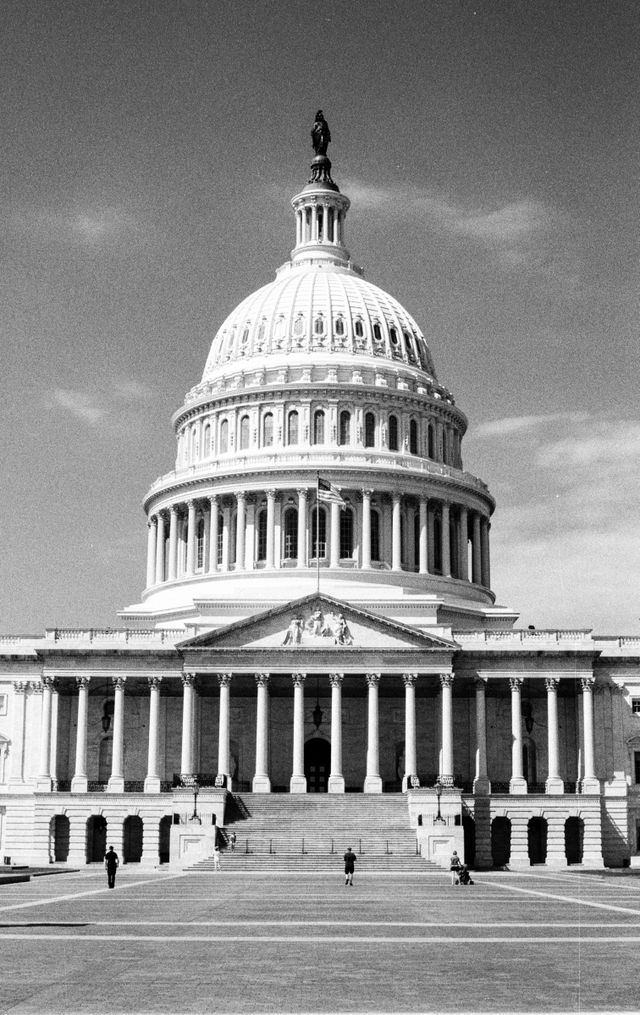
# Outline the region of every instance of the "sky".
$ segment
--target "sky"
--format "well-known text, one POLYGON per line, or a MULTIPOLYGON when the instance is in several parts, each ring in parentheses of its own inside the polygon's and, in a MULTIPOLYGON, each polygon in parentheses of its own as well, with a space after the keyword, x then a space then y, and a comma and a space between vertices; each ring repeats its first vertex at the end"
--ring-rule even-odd
POLYGON ((499 603, 519 611, 521 626, 592 629, 597 633, 638 634, 640 410, 638 406, 640 6, 625 0, 482 0, 322 0, 184 0, 3 0, 0 10, 0 353, 0 634, 40 633, 46 626, 114 626, 117 611, 138 600, 145 582, 146 524, 141 500, 154 479, 173 468, 175 447, 170 417, 200 378, 217 327, 244 296, 271 280, 296 241, 290 200, 307 181, 311 156, 309 132, 318 107, 331 125, 333 177, 351 201, 346 243, 369 280, 395 296, 417 320, 430 346, 438 374, 470 421, 462 452, 466 469, 486 481, 498 504, 492 520, 492 586, 499 603))

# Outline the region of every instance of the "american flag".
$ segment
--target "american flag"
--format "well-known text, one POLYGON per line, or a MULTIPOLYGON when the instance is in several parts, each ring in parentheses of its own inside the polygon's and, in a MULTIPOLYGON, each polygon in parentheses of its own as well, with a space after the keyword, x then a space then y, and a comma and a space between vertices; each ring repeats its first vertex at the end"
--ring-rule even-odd
POLYGON ((318 501, 326 503, 338 503, 342 510, 346 508, 346 503, 341 494, 339 489, 327 480, 318 475, 317 480, 317 497, 318 501))

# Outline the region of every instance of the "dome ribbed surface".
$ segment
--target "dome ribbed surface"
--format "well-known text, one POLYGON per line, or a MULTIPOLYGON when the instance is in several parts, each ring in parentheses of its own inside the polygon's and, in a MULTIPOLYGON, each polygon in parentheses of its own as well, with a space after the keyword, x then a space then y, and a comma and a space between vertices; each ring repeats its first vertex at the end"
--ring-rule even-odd
POLYGON ((325 362, 331 353, 380 358, 408 365, 436 380, 432 358, 425 339, 413 318, 394 298, 349 268, 313 264, 302 267, 285 265, 275 279, 243 300, 224 322, 214 338, 202 378, 203 382, 211 381, 225 365, 238 361, 297 353, 308 354, 325 362))

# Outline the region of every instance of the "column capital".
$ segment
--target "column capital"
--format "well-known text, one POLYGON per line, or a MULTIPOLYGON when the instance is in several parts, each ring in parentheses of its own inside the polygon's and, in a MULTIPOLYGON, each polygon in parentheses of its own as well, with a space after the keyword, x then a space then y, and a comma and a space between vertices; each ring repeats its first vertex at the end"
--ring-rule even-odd
POLYGON ((75 681, 79 689, 88 687, 91 679, 90 676, 76 676, 75 681))
POLYGON ((245 490, 241 490, 233 493, 238 503, 244 503, 247 495, 245 490))
POLYGON ((452 687, 454 682, 454 673, 440 673, 439 675, 440 683, 441 687, 452 687))
POLYGON ((294 687, 302 687, 306 678, 306 673, 292 673, 291 676, 294 687))
POLYGON ((181 680, 183 687, 194 687, 196 682, 197 674, 193 672, 188 672, 181 675, 181 680))
POLYGON ((509 677, 509 684, 511 691, 520 691, 523 685, 524 681, 523 677, 509 677))
POLYGON ((27 682, 28 689, 30 689, 32 693, 37 694, 42 694, 44 689, 43 681, 39 681, 33 682, 27 682))
POLYGON ((307 497, 308 493, 308 488, 298 488, 297 487, 296 492, 299 498, 305 499, 307 497))
POLYGON ((270 488, 266 490, 267 498, 268 500, 272 500, 274 501, 276 497, 277 491, 275 488, 270 488))
POLYGON ((369 488, 361 488, 361 492, 363 499, 368 498, 366 499, 370 499, 374 492, 373 489, 369 488))
POLYGON ((370 672, 365 674, 366 683, 368 687, 377 687, 380 681, 381 677, 381 673, 377 672, 370 672))
POLYGON ((477 675, 474 679, 474 684, 476 688, 480 688, 485 689, 488 683, 488 677, 482 677, 477 675))
POLYGON ((339 672, 329 673, 330 684, 332 688, 337 687, 341 687, 344 678, 344 674, 339 672))
POLYGON ((148 683, 150 688, 154 688, 158 687, 159 688, 162 682, 162 676, 148 676, 148 683))
POLYGON ((595 677, 591 676, 584 676, 580 678, 580 685, 583 692, 587 690, 593 690, 595 683, 595 677))
POLYGON ((124 688, 127 678, 126 676, 120 675, 112 676, 111 681, 115 688, 124 688))
POLYGON ((195 510, 196 506, 196 499, 194 498, 189 498, 186 502, 186 503, 188 510, 195 510))
POLYGON ((546 677, 544 681, 546 691, 553 691, 557 690, 559 683, 559 678, 555 677, 546 677))
POLYGON ((43 676, 41 679, 43 689, 47 689, 52 690, 55 688, 55 678, 47 676, 43 676))
POLYGON ((219 687, 229 687, 232 679, 233 674, 230 672, 221 672, 216 674, 217 676, 219 687))
POLYGON ((256 683, 258 687, 267 687, 269 683, 270 678, 270 674, 267 672, 258 672, 254 674, 256 683))
POLYGON ((402 674, 403 683, 405 687, 414 687, 417 681, 418 677, 418 672, 407 672, 402 674))
POLYGON ((215 493, 210 495, 208 499, 212 505, 217 504, 219 499, 219 495, 215 493))
POLYGON ((157 518, 156 514, 148 515, 147 525, 149 529, 153 527, 153 528, 157 528, 157 518))
POLYGON ((27 692, 29 688, 29 681, 17 681, 13 683, 13 689, 15 693, 23 694, 27 692))

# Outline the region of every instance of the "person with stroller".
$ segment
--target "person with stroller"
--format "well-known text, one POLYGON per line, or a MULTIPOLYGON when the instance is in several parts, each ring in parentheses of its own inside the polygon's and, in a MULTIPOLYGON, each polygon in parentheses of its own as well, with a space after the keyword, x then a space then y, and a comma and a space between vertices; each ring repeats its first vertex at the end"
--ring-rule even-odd
POLYGON ((471 877, 468 868, 466 864, 462 864, 458 876, 459 884, 464 885, 472 885, 475 883, 471 877))

